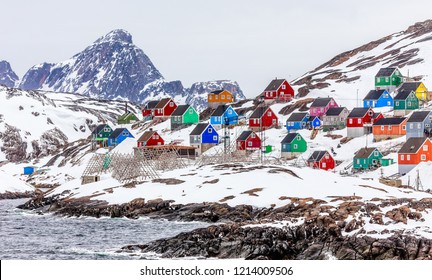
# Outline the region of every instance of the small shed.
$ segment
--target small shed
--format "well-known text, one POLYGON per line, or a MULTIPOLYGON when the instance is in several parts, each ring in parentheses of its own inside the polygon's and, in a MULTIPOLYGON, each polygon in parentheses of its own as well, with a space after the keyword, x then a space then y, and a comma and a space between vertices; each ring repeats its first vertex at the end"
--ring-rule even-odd
POLYGON ((35 172, 37 169, 37 167, 33 166, 28 166, 24 167, 24 175, 30 175, 34 173, 35 173, 35 172))

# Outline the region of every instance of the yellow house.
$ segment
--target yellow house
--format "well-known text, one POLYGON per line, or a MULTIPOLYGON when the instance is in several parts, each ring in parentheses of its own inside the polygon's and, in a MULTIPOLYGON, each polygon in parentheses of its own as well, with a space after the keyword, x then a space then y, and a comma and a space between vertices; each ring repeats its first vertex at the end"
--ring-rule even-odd
POLYGON ((213 91, 208 94, 208 107, 212 108, 216 108, 220 105, 228 103, 234 102, 234 97, 232 93, 226 90, 215 90, 217 91, 213 91))
POLYGON ((417 97, 420 101, 427 101, 429 100, 428 91, 423 82, 406 82, 400 85, 400 86, 397 90, 398 92, 405 91, 411 92, 411 91, 415 92, 415 93, 417 97))

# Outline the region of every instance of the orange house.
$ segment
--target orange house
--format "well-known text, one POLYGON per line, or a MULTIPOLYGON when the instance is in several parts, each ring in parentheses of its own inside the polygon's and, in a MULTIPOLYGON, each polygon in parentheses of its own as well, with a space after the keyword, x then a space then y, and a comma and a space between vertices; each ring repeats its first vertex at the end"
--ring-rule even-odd
POLYGON ((403 175, 407 173, 417 166, 421 162, 432 161, 432 143, 430 139, 426 137, 410 137, 401 148, 398 153, 398 166, 399 174, 403 175))
POLYGON ((219 105, 221 105, 229 103, 234 102, 234 97, 232 93, 226 90, 215 90, 217 91, 213 91, 208 94, 208 107, 216 109, 219 105))
POLYGON ((374 137, 374 141, 378 142, 379 141, 389 139, 397 138, 406 135, 406 130, 407 118, 391 117, 393 118, 382 118, 376 121, 373 125, 372 130, 374 137))

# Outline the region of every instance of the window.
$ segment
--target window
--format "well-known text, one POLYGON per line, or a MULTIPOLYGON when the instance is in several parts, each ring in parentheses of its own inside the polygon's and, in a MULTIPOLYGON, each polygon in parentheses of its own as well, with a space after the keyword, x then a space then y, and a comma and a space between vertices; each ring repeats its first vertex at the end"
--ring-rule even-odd
POLYGON ((388 94, 384 94, 384 97, 387 98, 388 98, 388 94))
POLYGON ((428 128, 430 127, 430 124, 425 124, 425 127, 428 128))
POLYGON ((284 85, 282 85, 282 89, 285 90, 286 88, 286 86, 284 85))
POLYGON ((253 139, 257 137, 256 136, 253 132, 251 135, 251 139, 252 137, 253 139))
POLYGON ((391 106, 391 101, 387 101, 387 105, 390 106, 391 106))
POLYGON ((349 124, 352 124, 353 123, 353 119, 349 119, 349 124))
POLYGON ((174 107, 174 102, 170 102, 169 105, 170 107, 174 107))
POLYGON ((216 135, 214 135, 213 138, 214 141, 217 141, 218 140, 218 136, 216 135))
POLYGON ((280 92, 280 95, 284 95, 284 92, 280 92))
POLYGON ((360 159, 356 159, 356 164, 360 164, 360 159))
POLYGON ((130 134, 127 132, 123 132, 122 135, 124 136, 128 136, 130 134))
POLYGON ((428 151, 428 146, 426 145, 423 146, 423 151, 428 151))
POLYGON ((389 125, 388 128, 388 130, 392 130, 392 125, 389 125))
POLYGON ((424 161, 426 160, 426 155, 424 154, 421 155, 421 160, 424 161))
POLYGON ((407 106, 411 106, 411 102, 409 100, 407 103, 407 106))
POLYGON ((219 96, 217 95, 214 96, 216 101, 217 100, 219 99, 219 96))
POLYGON ((378 151, 374 151, 374 156, 378 156, 379 155, 378 151))
POLYGON ((159 139, 159 135, 157 135, 156 134, 155 139, 159 139))
POLYGON ((404 155, 402 155, 404 154, 400 155, 400 159, 403 160, 404 160, 404 155))
POLYGON ((361 118, 358 118, 357 120, 359 125, 360 124, 362 123, 361 118))
POLYGON ((212 128, 208 128, 208 133, 212 133, 212 128))
POLYGON ((406 130, 406 125, 403 125, 402 128, 402 130, 406 130))
POLYGON ((410 155, 407 155, 407 160, 410 160, 410 155))
POLYGON ((384 131, 384 126, 382 125, 381 127, 381 131, 384 131))
POLYGON ((193 109, 191 107, 189 110, 189 114, 193 114, 193 109))
POLYGON ((326 168, 326 163, 324 161, 322 164, 322 168, 326 168))
POLYGON ((417 126, 418 129, 422 128, 421 127, 421 123, 418 123, 417 126))
POLYGON ((230 108, 228 111, 228 114, 232 114, 232 110, 230 108))
POLYGON ((380 82, 380 78, 378 76, 376 79, 377 84, 378 83, 380 82))
POLYGON ((109 128, 104 128, 104 132, 109 132, 109 128))
POLYGON ((225 95, 221 95, 221 99, 225 99, 225 95))
POLYGON ((268 111, 267 116, 270 116, 268 117, 272 116, 272 115, 271 111, 268 111))
POLYGON ((209 99, 210 101, 214 98, 213 97, 212 95, 209 95, 209 99))
POLYGON ((297 143, 296 145, 295 143, 293 146, 294 149, 297 149, 298 147, 297 143))
POLYGON ((409 127, 411 128, 409 129, 413 129, 413 125, 414 127, 413 123, 410 123, 409 127))
POLYGON ((248 146, 251 147, 252 147, 252 141, 248 141, 248 146))
POLYGON ((300 136, 298 136, 296 137, 299 142, 300 140, 300 136))
POLYGON ((399 101, 396 101, 395 104, 397 106, 399 106, 399 101))
POLYGON ((154 134, 153 136, 152 134, 152 139, 156 139, 154 134))
POLYGON ((386 82, 389 82, 389 78, 387 76, 385 79, 386 82))

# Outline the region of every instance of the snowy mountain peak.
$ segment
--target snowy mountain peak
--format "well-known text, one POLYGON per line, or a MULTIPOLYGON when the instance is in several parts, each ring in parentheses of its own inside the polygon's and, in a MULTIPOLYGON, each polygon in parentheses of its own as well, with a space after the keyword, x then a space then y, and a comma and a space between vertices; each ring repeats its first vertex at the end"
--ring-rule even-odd
POLYGON ((121 42, 131 44, 133 44, 132 39, 132 35, 128 32, 126 30, 120 29, 116 29, 101 37, 94 42, 96 44, 108 43, 113 42, 121 42))
POLYGON ((19 79, 15 72, 12 69, 9 62, 3 60, 1 61, 0 62, 0 84, 2 84, 9 87, 15 87, 16 84, 19 79))

